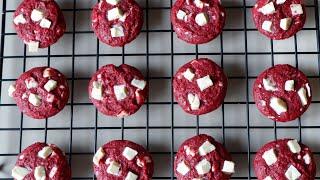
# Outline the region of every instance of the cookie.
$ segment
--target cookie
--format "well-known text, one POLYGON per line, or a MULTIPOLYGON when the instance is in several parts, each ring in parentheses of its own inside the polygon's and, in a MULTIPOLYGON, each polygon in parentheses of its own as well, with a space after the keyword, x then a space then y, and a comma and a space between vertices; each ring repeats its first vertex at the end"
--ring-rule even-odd
POLYGON ((57 70, 53 68, 47 67, 36 67, 22 74, 12 86, 11 84, 8 90, 9 96, 13 98, 17 104, 21 112, 22 112, 26 115, 35 119, 43 119, 51 117, 57 114, 64 108, 68 101, 69 95, 69 90, 68 86, 67 81, 64 75, 57 70))
POLYGON ((310 148, 296 140, 290 139, 284 139, 271 142, 263 146, 257 153, 254 160, 254 167, 255 173, 258 179, 261 180, 311 180, 315 179, 316 173, 316 163, 310 148))
POLYGON ((201 44, 206 43, 214 39, 221 33, 223 28, 225 24, 226 15, 225 10, 221 5, 220 0, 177 0, 171 10, 171 21, 178 38, 183 40, 188 43, 195 44, 201 44))
POLYGON ((128 116, 137 112, 144 103, 148 95, 148 85, 140 71, 133 67, 125 64, 123 64, 118 67, 112 64, 110 64, 102 67, 93 75, 89 83, 88 91, 90 99, 92 102, 100 112, 106 115, 111 116, 121 117, 128 116))
POLYGON ((142 146, 130 141, 122 140, 114 140, 104 145, 98 149, 93 158, 93 164, 94 172, 98 180, 137 180, 135 179, 144 180, 151 180, 153 174, 154 168, 154 164, 151 156, 142 146))
POLYGON ((96 35, 100 41, 109 45, 112 46, 120 47, 133 41, 139 34, 142 28, 143 22, 143 12, 140 6, 133 0, 103 0, 96 4, 93 8, 91 19, 92 21, 92 28, 96 35))
POLYGON ((310 84, 306 76, 302 72, 288 64, 284 64, 280 65, 277 65, 266 70, 259 75, 254 83, 253 92, 254 99, 257 106, 261 113, 273 120, 283 122, 294 120, 302 115, 308 108, 311 103, 312 95, 310 84))
POLYGON ((66 26, 65 22, 64 17, 57 3, 53 0, 23 0, 16 10, 14 14, 14 18, 13 23, 16 31, 18 35, 28 46, 29 52, 37 52, 39 48, 45 48, 57 42, 62 36, 66 30, 66 26))
POLYGON ((71 180, 71 169, 64 154, 56 145, 37 142, 37 143, 31 145, 22 151, 19 155, 15 166, 12 170, 12 175, 14 179, 18 179, 28 180, 39 179, 62 180, 71 180))
POLYGON ((174 166, 175 174, 178 180, 186 180, 199 179, 222 180, 228 180, 235 171, 235 163, 231 161, 231 156, 223 146, 210 136, 204 134, 200 134, 202 135, 195 136, 183 142, 179 148, 177 153, 175 157, 174 166))
POLYGON ((306 12, 305 7, 302 0, 257 0, 257 4, 253 7, 252 12, 254 22, 258 30, 263 34, 271 39, 278 40, 290 38, 303 28, 306 20, 306 12))
POLYGON ((174 95, 175 99, 185 112, 192 114, 197 115, 208 113, 216 109, 222 104, 227 92, 227 78, 222 69, 216 64, 212 60, 205 58, 196 59, 182 66, 177 72, 174 77, 173 83, 173 87, 174 95))

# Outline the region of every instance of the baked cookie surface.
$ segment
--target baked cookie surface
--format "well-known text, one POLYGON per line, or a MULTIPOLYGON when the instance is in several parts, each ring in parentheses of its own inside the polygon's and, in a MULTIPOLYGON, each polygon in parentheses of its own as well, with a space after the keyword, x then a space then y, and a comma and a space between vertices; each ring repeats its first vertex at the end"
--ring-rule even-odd
POLYGON ((306 21, 306 10, 302 0, 258 0, 255 6, 253 7, 252 12, 254 22, 258 30, 263 34, 271 39, 278 40, 290 38, 303 28, 306 21))
POLYGON ((283 64, 281 65, 277 65, 266 70, 259 75, 254 83, 253 92, 254 99, 258 108, 262 114, 273 120, 283 122, 294 120, 302 115, 308 108, 311 103, 312 95, 310 84, 306 76, 299 70, 287 64, 283 64))
POLYGON ((206 43, 214 39, 221 33, 223 28, 225 24, 226 14, 224 9, 221 5, 220 0, 177 0, 171 10, 171 20, 174 29, 178 37, 179 38, 189 43, 194 44, 201 44, 206 43))
POLYGON ((315 179, 316 173, 316 163, 310 148, 296 140, 290 139, 283 139, 268 143, 261 148, 257 153, 254 160, 254 167, 255 173, 258 179, 261 180, 308 180, 315 179))

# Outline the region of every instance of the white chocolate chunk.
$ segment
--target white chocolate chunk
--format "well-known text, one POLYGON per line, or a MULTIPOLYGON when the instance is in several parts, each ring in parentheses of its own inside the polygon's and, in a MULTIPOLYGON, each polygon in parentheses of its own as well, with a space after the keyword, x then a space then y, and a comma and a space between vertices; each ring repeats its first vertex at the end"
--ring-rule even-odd
POLYGON ((107 158, 105 161, 105 164, 109 165, 112 161, 112 159, 111 158, 107 158))
POLYGON ((299 89, 297 93, 298 93, 300 100, 303 106, 307 105, 308 104, 307 93, 305 89, 305 87, 304 89, 303 87, 299 89))
POLYGON ((280 20, 280 28, 286 31, 287 30, 288 30, 291 25, 292 21, 292 18, 284 18, 280 20))
POLYGON ((288 91, 294 91, 294 80, 287 80, 285 83, 285 90, 288 91))
POLYGON ((19 166, 15 166, 12 170, 11 174, 13 178, 17 179, 18 180, 23 180, 25 176, 26 176, 31 172, 27 169, 19 166))
POLYGON ((146 81, 142 80, 139 80, 134 78, 131 82, 131 86, 132 85, 137 88, 141 90, 143 90, 144 89, 146 85, 146 81))
POLYGON ((43 19, 44 18, 44 14, 41 10, 37 9, 33 9, 31 15, 32 22, 33 21, 37 22, 43 19))
POLYGON ((117 100, 120 101, 126 98, 127 96, 127 90, 126 85, 115 85, 117 86, 113 86, 113 90, 117 100))
POLYGON ((292 153, 300 153, 301 149, 301 148, 297 140, 289 140, 287 143, 287 144, 289 148, 292 153))
POLYGON ((123 16, 119 18, 119 21, 124 22, 125 22, 126 18, 127 18, 127 14, 126 13, 122 15, 123 16))
POLYGON ((268 176, 263 179, 265 180, 271 180, 273 179, 269 176, 268 176))
POLYGON ((27 42, 28 47, 28 51, 31 52, 38 52, 39 46, 39 42, 31 41, 28 43, 27 42))
POLYGON ((195 74, 188 68, 183 74, 184 78, 185 78, 191 82, 192 82, 192 81, 195 76, 195 74))
POLYGON ((40 22, 40 27, 48 29, 51 27, 51 21, 45 18, 43 18, 40 22))
POLYGON ((206 76, 198 79, 197 80, 197 84, 201 91, 203 91, 208 88, 214 85, 213 84, 213 83, 209 75, 206 76))
POLYGON ((46 179, 46 175, 45 168, 42 166, 37 166, 34 171, 34 176, 36 180, 44 180, 46 179))
POLYGON ((257 10, 265 15, 269 15, 272 14, 276 12, 273 2, 271 2, 267 4, 260 8, 261 9, 257 10))
POLYGON ((123 37, 124 35, 124 31, 123 27, 119 25, 117 25, 113 26, 110 30, 111 36, 114 37, 123 37))
POLYGON ((177 13, 176 17, 180 20, 185 20, 183 21, 187 20, 185 19, 187 14, 185 14, 187 13, 181 10, 180 9, 177 13))
POLYGON ((290 166, 287 170, 285 174, 286 178, 289 180, 298 180, 301 175, 301 173, 292 165, 290 165, 290 166))
POLYGON ((138 158, 136 162, 136 164, 140 167, 144 167, 145 163, 141 160, 138 158))
POLYGON ((28 90, 29 89, 38 87, 38 82, 32 77, 28 77, 30 78, 25 79, 25 84, 28 90))
POLYGON ((234 162, 225 160, 224 163, 222 170, 222 172, 224 172, 228 174, 231 174, 235 172, 235 163, 234 162))
POLYGON ((274 150, 275 149, 271 149, 265 152, 264 153, 262 157, 265 161, 268 166, 270 166, 275 163, 277 162, 277 157, 274 150))
POLYGON ((204 156, 210 153, 216 149, 216 147, 208 141, 205 141, 199 148, 199 154, 202 156, 204 156))
POLYGON ((191 155, 193 158, 195 156, 195 152, 193 150, 192 151, 190 147, 186 146, 184 146, 184 148, 186 155, 189 155, 187 156, 191 155))
POLYGON ((43 77, 46 78, 51 76, 50 72, 51 70, 51 68, 46 68, 43 72, 43 77))
POLYGON ((138 179, 138 176, 135 174, 129 171, 125 179, 126 180, 134 180, 138 179))
POLYGON ((209 22, 209 18, 207 14, 202 12, 202 13, 197 14, 195 18, 196 23, 200 26, 204 26, 205 25, 209 22))
POLYGON ((277 0, 276 3, 277 4, 282 4, 286 2, 286 0, 277 0))
POLYGON ((54 177, 58 169, 55 165, 51 170, 49 174, 49 177, 52 178, 54 177))
POLYGON ((119 175, 120 168, 120 164, 114 161, 112 161, 108 167, 107 169, 107 173, 117 176, 119 175))
POLYGON ((182 175, 186 175, 190 170, 190 169, 184 162, 183 160, 182 162, 180 162, 177 166, 177 172, 178 172, 182 175))
POLYGON ((308 97, 311 97, 311 89, 308 83, 304 86, 306 86, 307 92, 308 93, 308 97))
POLYGON ((190 105, 191 110, 198 110, 200 106, 200 100, 198 96, 199 95, 194 94, 196 95, 194 95, 190 93, 188 95, 188 101, 190 105))
POLYGON ((268 20, 264 21, 262 25, 262 29, 269 32, 272 32, 272 21, 266 21, 268 20))
POLYGON ((41 97, 35 94, 31 93, 30 94, 28 99, 29 103, 30 103, 34 106, 40 106, 41 102, 41 97))
POLYGON ((115 8, 114 8, 108 11, 107 16, 109 21, 115 20, 121 18, 123 16, 123 12, 117 7, 115 8))
POLYGON ((19 158, 20 160, 24 159, 25 156, 24 155, 20 155, 19 158))
POLYGON ((53 80, 49 79, 51 80, 48 80, 46 84, 44 85, 44 89, 48 92, 52 91, 53 90, 57 87, 57 81, 53 80))
POLYGON ((210 163, 207 159, 204 159, 200 161, 196 166, 197 167, 195 167, 199 175, 203 175, 209 172, 210 172, 211 168, 211 164, 210 163))
POLYGON ((8 89, 8 93, 9 97, 13 97, 13 93, 17 90, 16 89, 15 85, 13 85, 11 84, 8 89))
POLYGON ((125 147, 125 148, 122 153, 122 154, 126 159, 130 161, 133 160, 138 153, 137 151, 129 147, 125 147))
POLYGON ((92 85, 91 96, 92 98, 97 100, 101 100, 103 99, 102 84, 96 81, 94 81, 92 85))
POLYGON ((305 162, 305 164, 309 165, 311 162, 311 158, 309 154, 307 154, 303 156, 303 158, 305 162))
POLYGON ((27 93, 23 93, 22 98, 23 99, 27 99, 28 97, 27 93))
POLYGON ((279 116, 282 113, 287 112, 287 106, 286 102, 285 102, 281 99, 276 97, 272 97, 270 100, 270 106, 279 116))
POLYGON ((106 0, 106 2, 112 5, 116 5, 122 0, 106 0))
POLYGON ((276 91, 279 89, 276 88, 276 84, 272 82, 268 77, 267 79, 263 79, 263 86, 265 90, 270 91, 276 91))
POLYGON ((42 148, 43 149, 38 152, 38 157, 45 159, 50 156, 53 152, 52 148, 50 146, 46 146, 42 148))
POLYGON ((105 153, 102 147, 100 147, 95 154, 93 158, 93 163, 97 166, 99 166, 99 163, 101 159, 105 156, 105 153))
POLYGON ((204 5, 204 3, 200 0, 194 0, 194 2, 195 6, 202 9, 204 5))
POLYGON ((25 24, 26 23, 26 19, 24 18, 23 14, 21 14, 17 16, 14 18, 14 24, 18 25, 21 24, 25 24))
POLYGON ((304 13, 303 10, 302 5, 300 4, 292 4, 290 5, 292 16, 301 15, 304 13))

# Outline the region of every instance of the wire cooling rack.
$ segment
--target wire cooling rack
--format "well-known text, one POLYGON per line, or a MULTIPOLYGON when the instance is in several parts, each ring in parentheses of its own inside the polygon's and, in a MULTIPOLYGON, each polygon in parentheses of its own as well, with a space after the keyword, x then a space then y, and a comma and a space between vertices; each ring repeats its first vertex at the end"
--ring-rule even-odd
MULTIPOLYGON (((294 37, 283 41, 271 41, 259 34, 252 24, 250 11, 255 2, 254 0, 221 0, 227 11, 227 24, 221 36, 208 44, 196 46, 187 44, 177 39, 172 29, 169 18, 170 8, 175 1, 169 0, 138 0, 139 4, 144 7, 145 21, 143 30, 138 39, 123 48, 112 48, 100 43, 96 38, 90 28, 90 14, 92 6, 97 0, 58 0, 68 24, 67 31, 62 39, 56 44, 35 54, 28 53, 12 28, 12 18, 14 10, 21 1, 15 0, 2 0, 1 30, 0 73, 1 84, 0 115, 0 179, 10 179, 10 173, 18 153, 26 147, 36 141, 43 141, 57 144, 67 153, 73 172, 73 179, 94 179, 91 164, 93 154, 97 148, 106 142, 115 139, 128 139, 143 145, 152 153, 156 164, 155 168, 154 179, 175 179, 172 167, 175 153, 178 147, 185 139, 200 133, 210 134, 225 145, 232 154, 237 166, 233 179, 256 179, 252 167, 252 160, 257 149, 267 142, 279 138, 289 137, 298 139, 312 148, 315 153, 317 162, 320 162, 320 144, 318 138, 320 130, 319 109, 320 104, 319 63, 319 9, 317 0, 306 0, 308 17, 305 28, 294 37), (308 111, 298 120, 290 123, 276 123, 263 117, 256 109, 251 94, 252 82, 262 70, 279 63, 289 63, 304 71, 310 79, 314 95, 312 104, 308 111), (91 74, 101 66, 108 63, 120 64, 124 63, 131 64, 143 71, 150 84, 150 97, 138 113, 125 119, 115 119, 100 115, 88 100, 86 89, 91 74), (216 111, 203 116, 191 116, 183 112, 173 99, 171 84, 172 77, 179 66, 197 57, 210 57, 223 67, 229 78, 229 89, 224 104, 216 111), (30 119, 19 112, 12 99, 7 97, 7 88, 23 72, 33 67, 42 65, 52 66, 60 70, 68 77, 71 91, 70 101, 64 110, 55 117, 41 121, 30 119)), ((320 177, 318 168, 317 180, 320 177)))

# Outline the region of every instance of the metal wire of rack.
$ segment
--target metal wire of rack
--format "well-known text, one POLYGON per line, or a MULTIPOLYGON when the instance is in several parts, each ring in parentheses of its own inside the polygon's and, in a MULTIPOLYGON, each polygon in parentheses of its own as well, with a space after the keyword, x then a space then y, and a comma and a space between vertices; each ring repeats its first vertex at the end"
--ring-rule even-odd
MULTIPOLYGON (((76 22, 76 14, 81 11, 91 11, 91 8, 77 8, 77 0, 72 0, 72 8, 61 8, 65 12, 72 13, 73 18, 73 22, 71 30, 65 33, 72 36, 72 54, 51 54, 51 48, 49 47, 46 54, 42 55, 31 55, 27 54, 27 49, 24 44, 23 55, 5 55, 6 37, 11 36, 16 36, 16 33, 6 32, 6 28, 7 24, 6 19, 8 14, 14 12, 14 9, 7 9, 7 0, 2 0, 1 44, 0 55, 0 95, 5 91, 3 83, 17 80, 9 78, 3 78, 4 59, 18 58, 23 60, 23 72, 27 70, 26 60, 32 58, 46 58, 48 67, 51 65, 51 58, 71 58, 72 64, 71 71, 71 75, 68 79, 70 82, 71 92, 70 103, 66 106, 70 106, 70 121, 69 127, 48 127, 48 119, 45 120, 45 124, 43 128, 34 128, 24 127, 25 116, 21 114, 20 122, 19 126, 7 128, 0 125, 0 132, 5 131, 13 131, 19 133, 19 152, 21 152, 23 141, 25 131, 44 131, 44 141, 47 142, 49 130, 65 130, 69 132, 68 149, 66 153, 69 159, 70 165, 73 166, 73 157, 76 155, 93 155, 97 148, 98 144, 99 130, 117 130, 121 131, 121 139, 125 139, 125 131, 131 129, 144 130, 146 148, 150 150, 150 130, 155 129, 164 129, 169 130, 170 134, 170 151, 152 151, 151 154, 156 155, 167 155, 171 157, 167 165, 171 167, 166 176, 155 176, 154 179, 175 179, 173 169, 173 164, 175 152, 176 129, 195 129, 198 135, 202 129, 221 129, 222 143, 226 145, 226 130, 231 129, 240 129, 246 131, 247 147, 247 151, 232 151, 232 155, 242 155, 246 157, 246 173, 242 176, 234 176, 233 179, 256 179, 252 170, 252 157, 255 153, 251 148, 251 142, 252 136, 250 132, 253 129, 273 129, 274 140, 278 138, 278 133, 279 129, 298 129, 298 136, 300 141, 303 141, 302 132, 304 128, 318 129, 320 126, 303 126, 299 117, 298 126, 288 126, 284 125, 278 126, 276 122, 272 126, 256 126, 254 127, 250 125, 250 105, 254 104, 250 99, 250 80, 256 78, 256 76, 250 76, 248 55, 271 55, 271 64, 275 64, 274 55, 294 55, 296 67, 299 67, 299 54, 311 54, 317 56, 318 64, 317 66, 320 71, 320 57, 319 10, 318 1, 314 0, 312 5, 306 7, 314 9, 315 27, 302 29, 308 31, 315 31, 317 39, 317 52, 298 52, 298 45, 297 36, 294 37, 294 52, 274 52, 274 42, 270 40, 270 52, 248 52, 248 33, 257 29, 247 27, 247 18, 248 11, 252 6, 247 5, 247 0, 243 0, 242 5, 232 6, 227 6, 226 9, 235 9, 242 10, 244 15, 244 28, 229 29, 225 28, 219 39, 215 40, 220 42, 220 52, 208 53, 199 52, 199 47, 195 46, 195 53, 177 53, 174 49, 174 32, 172 28, 163 30, 156 30, 150 29, 149 20, 150 10, 169 10, 174 2, 173 0, 169 0, 171 5, 170 7, 150 7, 148 0, 145 1, 145 28, 142 32, 146 34, 146 49, 144 53, 126 53, 124 46, 119 54, 100 53, 100 46, 105 46, 100 44, 99 40, 96 40, 97 51, 90 54, 78 54, 75 52, 76 38, 76 34, 92 34, 92 31, 77 31, 75 26, 76 22), (74 127, 74 107, 79 106, 89 106, 93 104, 89 103, 75 102, 75 80, 88 80, 90 77, 80 78, 75 76, 75 66, 77 57, 92 57, 96 59, 96 69, 99 68, 101 57, 121 57, 121 63, 126 63, 126 57, 137 56, 146 58, 146 80, 160 79, 171 80, 174 74, 174 62, 177 55, 193 56, 196 58, 201 55, 219 55, 222 68, 224 67, 224 55, 241 55, 245 57, 245 76, 233 76, 229 79, 240 79, 244 80, 246 84, 245 95, 245 101, 240 101, 224 102, 221 108, 222 114, 222 120, 221 125, 215 126, 200 126, 200 117, 197 116, 195 126, 180 126, 175 125, 175 107, 176 103, 173 98, 172 87, 171 90, 170 101, 162 102, 152 102, 148 99, 145 105, 146 110, 145 113, 146 119, 145 126, 125 126, 125 121, 122 117, 120 126, 99 126, 99 113, 95 109, 94 126, 82 127, 74 127), (74 137, 73 130, 89 130, 94 131, 94 147, 91 152, 73 152, 73 145, 74 137), (245 105, 246 125, 240 126, 225 126, 225 105, 235 105, 240 104, 245 105), (151 115, 149 110, 151 105, 166 105, 170 106, 171 115, 170 126, 160 126, 158 127, 150 126, 151 115), (156 77, 150 76, 150 63, 149 58, 153 56, 170 56, 171 70, 170 68, 171 76, 163 77, 156 77), (225 32, 232 32, 239 31, 243 32, 245 44, 244 52, 225 52, 223 38, 225 32), (150 41, 149 34, 154 32, 159 33, 170 33, 170 53, 154 53, 150 52, 150 41)), ((0 153, 0 157, 8 158, 15 157, 18 153, 0 153)), ((96 179, 92 172, 92 176, 73 176, 73 179, 96 179)), ((0 108, 15 106, 15 104, 3 103, 1 95, 0 100, 0 108)), ((318 81, 320 74, 313 76, 307 76, 318 81)), ((316 156, 320 155, 320 151, 315 151, 316 156)), ((11 179, 9 178, 0 176, 0 179, 11 179)), ((314 105, 320 101, 313 101, 314 105)), ((319 175, 316 179, 320 179, 319 175)))

